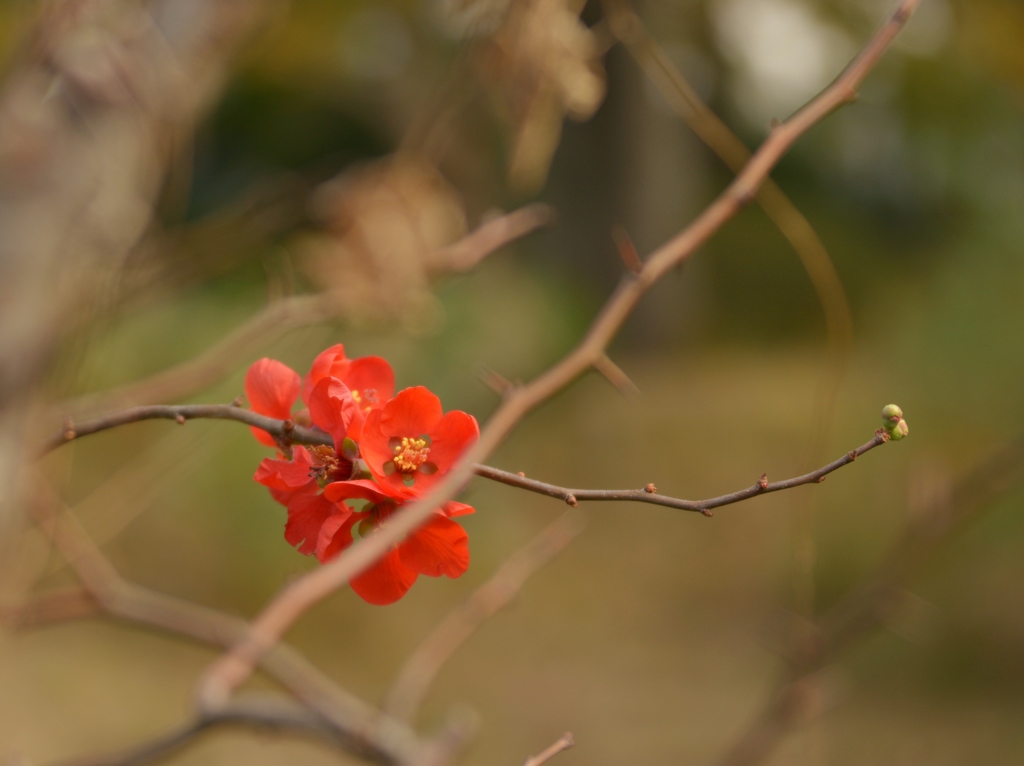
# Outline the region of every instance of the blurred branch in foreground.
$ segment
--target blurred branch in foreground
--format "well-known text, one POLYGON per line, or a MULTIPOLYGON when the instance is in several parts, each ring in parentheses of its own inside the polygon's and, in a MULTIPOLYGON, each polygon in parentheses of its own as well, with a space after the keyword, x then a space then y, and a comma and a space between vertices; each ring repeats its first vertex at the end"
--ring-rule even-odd
POLYGON ((432 490, 391 517, 388 526, 352 545, 344 554, 290 584, 253 622, 248 637, 211 666, 202 679, 197 694, 202 703, 215 708, 228 702, 232 692, 249 677, 259 660, 307 610, 372 565, 405 536, 423 524, 436 508, 453 497, 473 474, 476 464, 487 457, 529 412, 574 381, 597 361, 644 294, 666 274, 688 258, 724 224, 754 199, 758 188, 795 141, 834 110, 856 99, 857 89, 888 48, 918 5, 919 0, 903 0, 890 18, 835 81, 787 121, 773 128, 772 133, 733 182, 691 225, 648 257, 639 273, 626 275, 598 314, 579 346, 530 383, 510 392, 482 429, 479 440, 432 490))

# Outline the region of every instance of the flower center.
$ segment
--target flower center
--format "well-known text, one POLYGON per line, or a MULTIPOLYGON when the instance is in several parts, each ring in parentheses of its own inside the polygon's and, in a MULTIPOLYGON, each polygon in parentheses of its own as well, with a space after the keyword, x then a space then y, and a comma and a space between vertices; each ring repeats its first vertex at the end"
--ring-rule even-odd
POLYGON ((315 479, 321 487, 333 481, 344 481, 350 479, 353 471, 353 462, 342 456, 338 456, 332 448, 318 445, 308 449, 313 459, 313 464, 309 471, 310 478, 315 479))
POLYGON ((418 438, 402 437, 401 442, 393 446, 395 467, 403 473, 410 473, 416 471, 427 459, 430 450, 425 439, 418 438))

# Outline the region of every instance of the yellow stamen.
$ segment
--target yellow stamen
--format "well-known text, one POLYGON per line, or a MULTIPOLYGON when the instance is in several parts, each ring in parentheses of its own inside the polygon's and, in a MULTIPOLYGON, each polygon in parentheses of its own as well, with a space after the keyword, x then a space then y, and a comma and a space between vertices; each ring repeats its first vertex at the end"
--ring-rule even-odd
POLYGON ((394 462, 397 469, 404 473, 410 473, 416 471, 426 460, 430 450, 425 439, 403 437, 400 444, 394 446, 394 462))

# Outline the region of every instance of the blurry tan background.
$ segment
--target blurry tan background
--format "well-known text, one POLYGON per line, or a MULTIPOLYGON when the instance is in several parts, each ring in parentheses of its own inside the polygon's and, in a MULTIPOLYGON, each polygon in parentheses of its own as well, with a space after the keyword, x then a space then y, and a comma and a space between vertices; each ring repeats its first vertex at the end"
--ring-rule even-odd
MULTIPOLYGON (((1012 0, 924 0, 918 17, 868 80, 860 100, 811 131, 773 175, 825 241, 851 301, 855 340, 819 455, 813 447, 826 338, 822 309, 796 255, 760 209, 751 206, 648 297, 610 353, 641 391, 629 400, 594 373, 526 420, 490 463, 570 487, 641 487, 695 499, 803 472, 867 441, 890 400, 904 407, 911 438, 872 452, 822 483, 720 509, 713 519, 665 508, 620 504, 582 506, 588 528, 556 561, 534 576, 511 607, 481 628, 443 671, 419 720, 430 731, 455 704, 476 709, 482 722, 464 764, 518 763, 570 729, 578 743, 558 764, 713 763, 746 728, 780 680, 777 627, 828 608, 864 576, 927 498, 1024 429, 1024 10, 1012 0)), ((485 419, 497 399, 476 377, 482 364, 511 379, 528 379, 572 347, 622 271, 610 227, 622 223, 643 255, 685 225, 728 182, 727 172, 682 123, 620 45, 570 75, 564 101, 527 120, 506 60, 473 57, 489 34, 488 3, 303 1, 274 6, 245 44, 210 112, 172 153, 149 231, 84 319, 68 331, 34 396, 39 406, 139 379, 191 358, 281 295, 333 287, 346 291, 344 316, 252 343, 225 377, 188 400, 224 403, 239 395, 245 367, 270 355, 304 372, 318 350, 342 341, 350 355, 380 354, 392 361, 400 386, 427 384, 446 404, 485 419), (373 218, 369 206, 345 212, 345 194, 382 166, 335 178, 403 147, 431 161, 397 184, 442 246, 487 216, 538 199, 554 205, 559 221, 425 292, 429 268, 393 260, 364 275, 355 265, 373 257, 345 237, 373 218), (544 135, 523 139, 524 123, 544 135)), ((1024 494, 1017 488, 927 562, 890 623, 824 673, 817 714, 790 733, 769 762, 779 764, 1016 764, 1024 762, 1024 494)), ((250 617, 291 577, 315 566, 282 540, 284 512, 250 476, 265 452, 238 423, 135 424, 70 445, 44 463, 46 471, 124 576, 158 590, 250 617)), ((39 765, 124 747, 166 729, 187 714, 193 680, 215 654, 173 637, 98 619, 0 635, 0 752, 39 765)), ((639 12, 670 59, 749 146, 833 78, 888 11, 889 3, 871 0, 681 0, 640 5, 639 12)), ((399 604, 378 609, 343 591, 313 611, 290 635, 295 645, 339 682, 370 701, 380 698, 401 661, 434 624, 559 512, 560 502, 477 480, 465 493, 473 564, 461 580, 423 578, 399 604)), ((328 748, 270 734, 218 730, 170 759, 171 764, 349 762, 328 748)), ((67 570, 34 533, 25 532, 16 570, 43 587, 71 582, 67 570)), ((22 66, 34 3, 0 4, 0 35, 13 72, 22 66)), ((582 10, 597 55, 609 37, 597 3, 582 10)))

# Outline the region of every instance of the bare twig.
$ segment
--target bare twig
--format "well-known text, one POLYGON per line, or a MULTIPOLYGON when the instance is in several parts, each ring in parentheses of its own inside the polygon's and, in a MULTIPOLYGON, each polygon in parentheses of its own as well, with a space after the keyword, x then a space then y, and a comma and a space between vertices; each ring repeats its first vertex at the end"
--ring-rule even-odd
POLYGON ((586 501, 629 501, 653 504, 711 515, 711 509, 735 503, 765 494, 808 484, 820 483, 829 474, 849 464, 862 454, 888 441, 888 437, 879 430, 871 440, 843 456, 812 472, 800 476, 769 483, 766 478, 747 488, 709 499, 693 501, 658 494, 647 489, 615 490, 571 489, 539 481, 484 465, 475 465, 475 473, 480 476, 512 486, 561 499, 570 504, 586 501))
MULTIPOLYGON (((745 500, 759 495, 822 481, 830 473, 847 465, 866 452, 889 440, 880 428, 871 440, 831 462, 807 474, 774 482, 763 478, 750 487, 706 500, 688 500, 658 494, 649 488, 617 490, 572 489, 536 480, 481 464, 472 465, 472 471, 481 477, 530 491, 561 499, 570 505, 575 505, 580 501, 632 501, 659 505, 711 515, 711 509, 745 500)), ((154 419, 174 420, 179 423, 204 418, 232 420, 258 427, 287 443, 315 445, 332 445, 332 437, 319 429, 298 426, 287 420, 278 420, 232 405, 155 405, 128 409, 79 424, 68 424, 63 432, 51 436, 45 443, 44 452, 77 438, 131 423, 154 419)))
POLYGON ((642 296, 664 275, 691 255, 726 222, 750 202, 768 174, 796 140, 835 109, 856 99, 857 89, 912 14, 920 0, 903 0, 887 24, 872 38, 858 56, 830 86, 786 122, 774 127, 769 137, 725 191, 690 226, 648 257, 640 274, 626 276, 604 306, 580 344, 554 366, 528 384, 515 390, 504 400, 482 429, 480 439, 428 494, 392 517, 388 526, 354 544, 343 555, 288 585, 253 622, 249 637, 211 667, 202 680, 198 692, 205 704, 224 705, 232 691, 250 675, 256 663, 309 608, 362 572, 411 531, 422 525, 439 505, 454 496, 472 475, 476 463, 486 458, 526 414, 576 379, 598 359, 642 296))
POLYGON ((1024 442, 1022 438, 1006 447, 955 486, 951 494, 937 497, 925 513, 911 523, 874 572, 819 620, 811 638, 802 642, 790 653, 793 659, 789 674, 751 725, 719 762, 719 766, 749 766, 763 761, 790 727, 804 716, 816 674, 885 622, 900 602, 899 593, 905 583, 939 547, 954 537, 964 526, 977 518, 1024 478, 1024 442))
POLYGON ((567 732, 551 745, 539 754, 526 759, 524 766, 540 766, 561 752, 575 745, 575 741, 571 732, 567 732))
POLYGON ((438 672, 465 640, 488 619, 507 606, 525 584, 527 580, 567 546, 583 528, 582 520, 574 514, 566 514, 544 529, 537 537, 511 557, 493 576, 447 616, 417 647, 406 660, 385 697, 381 709, 399 720, 411 721, 438 672))
POLYGON ((487 256, 504 246, 540 228, 551 225, 555 219, 555 210, 548 204, 534 203, 511 212, 486 220, 475 229, 457 242, 441 249, 428 258, 434 270, 441 273, 466 271, 474 267, 487 256))

